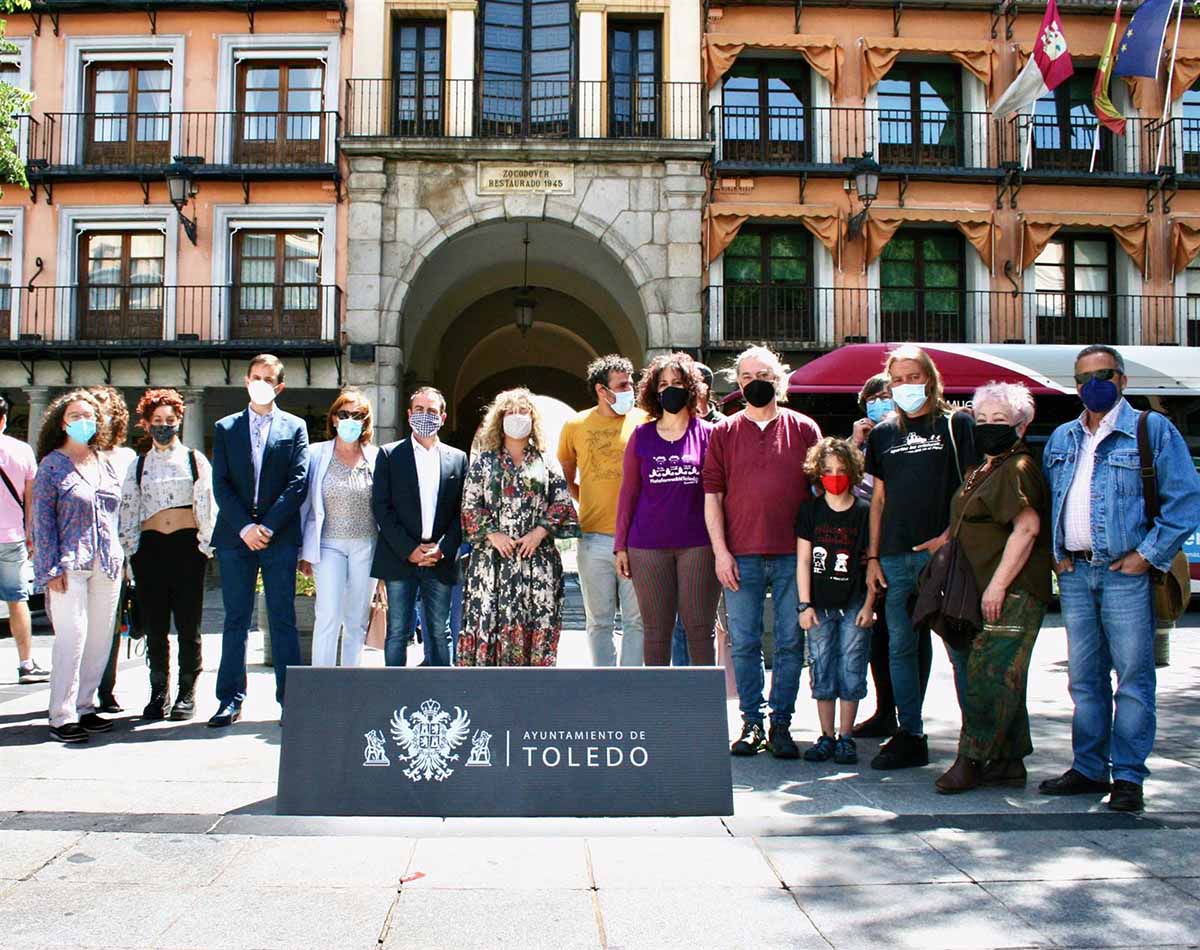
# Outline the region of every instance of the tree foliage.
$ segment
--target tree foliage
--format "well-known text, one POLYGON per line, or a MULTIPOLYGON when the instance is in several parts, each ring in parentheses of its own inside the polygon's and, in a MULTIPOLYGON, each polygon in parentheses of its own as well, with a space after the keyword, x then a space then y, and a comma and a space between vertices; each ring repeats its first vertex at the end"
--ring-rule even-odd
MULTIPOLYGON (((27 187, 25 161, 20 151, 22 124, 20 117, 28 114, 32 96, 0 78, 0 186, 11 183, 27 187)), ((0 14, 7 15, 28 10, 30 5, 29 0, 0 0, 0 14)), ((6 20, 0 19, 0 53, 16 53, 16 47, 5 39, 6 20)))

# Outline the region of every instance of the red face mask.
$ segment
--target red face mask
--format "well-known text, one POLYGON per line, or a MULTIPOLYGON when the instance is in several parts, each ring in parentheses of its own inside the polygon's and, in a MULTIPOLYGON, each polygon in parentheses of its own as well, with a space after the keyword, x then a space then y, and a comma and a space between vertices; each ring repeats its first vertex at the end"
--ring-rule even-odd
POLYGON ((824 489, 828 494, 835 495, 840 495, 845 493, 850 487, 850 478, 848 474, 826 475, 821 475, 821 482, 824 489))

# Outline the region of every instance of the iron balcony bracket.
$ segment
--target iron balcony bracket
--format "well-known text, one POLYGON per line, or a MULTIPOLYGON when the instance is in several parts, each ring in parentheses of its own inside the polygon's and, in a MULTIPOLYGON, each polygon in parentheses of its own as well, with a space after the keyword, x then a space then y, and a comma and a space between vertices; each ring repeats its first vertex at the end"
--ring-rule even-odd
POLYGON ((150 351, 143 351, 138 354, 137 358, 139 363, 142 368, 144 375, 144 384, 149 387, 151 383, 151 369, 152 357, 150 351))
POLYGON ((150 30, 152 35, 157 35, 157 11, 154 7, 148 6, 145 11, 149 19, 150 25, 150 30))
POLYGON ((20 364, 26 373, 28 385, 32 386, 35 385, 35 375, 36 359, 31 357, 27 361, 25 357, 18 353, 17 359, 20 364))
POLYGON ((191 357, 181 353, 177 356, 184 376, 184 386, 191 386, 191 357))
POLYGON ((66 385, 74 385, 73 374, 73 360, 70 356, 66 357, 58 356, 57 361, 63 370, 66 385))
POLYGON ((100 351, 97 350, 96 359, 101 368, 103 376, 103 380, 106 385, 110 385, 112 381, 112 358, 110 357, 106 360, 100 351))
POLYGON ((903 0, 894 0, 893 11, 893 37, 900 37, 900 29, 903 12, 903 0))
POLYGON ((794 34, 801 34, 801 20, 803 9, 803 0, 795 0, 794 5, 794 34))
POLYGON ((1012 162, 1004 163, 1004 175, 997 187, 996 209, 1004 208, 1004 195, 1009 194, 1009 207, 1014 209, 1018 207, 1017 198, 1022 186, 1022 177, 1020 164, 1012 162))

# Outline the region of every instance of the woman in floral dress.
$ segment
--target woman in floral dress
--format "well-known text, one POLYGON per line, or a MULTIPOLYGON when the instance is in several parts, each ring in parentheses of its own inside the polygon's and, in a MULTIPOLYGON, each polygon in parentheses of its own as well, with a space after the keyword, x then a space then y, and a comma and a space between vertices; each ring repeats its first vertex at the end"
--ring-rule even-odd
POLYGON ((565 479, 552 455, 545 454, 546 443, 532 395, 526 388, 501 392, 489 406, 475 443, 473 457, 464 487, 462 515, 465 538, 472 544, 467 577, 463 627, 458 646, 459 666, 554 666, 560 633, 564 570, 554 539, 577 537, 580 529, 565 479))

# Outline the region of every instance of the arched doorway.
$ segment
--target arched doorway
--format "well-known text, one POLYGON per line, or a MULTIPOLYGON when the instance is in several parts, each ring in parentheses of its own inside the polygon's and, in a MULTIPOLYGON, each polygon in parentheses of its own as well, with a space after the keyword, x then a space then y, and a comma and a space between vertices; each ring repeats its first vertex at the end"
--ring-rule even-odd
POLYGON ((620 352, 640 366, 646 353, 647 323, 638 288, 622 262, 601 242, 585 232, 562 223, 541 219, 533 221, 498 221, 468 229, 442 243, 419 268, 403 302, 399 335, 407 360, 404 388, 431 382, 445 393, 449 404, 448 437, 463 447, 470 441, 485 404, 501 389, 519 385, 580 409, 589 404, 583 375, 588 361, 603 353, 620 352), (523 282, 526 232, 529 236, 528 281, 535 304, 533 327, 523 334, 516 327, 514 303, 523 282))

